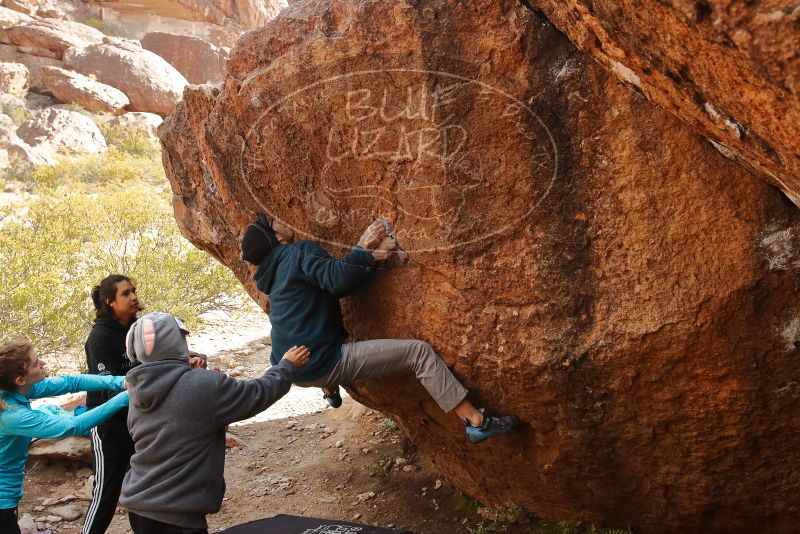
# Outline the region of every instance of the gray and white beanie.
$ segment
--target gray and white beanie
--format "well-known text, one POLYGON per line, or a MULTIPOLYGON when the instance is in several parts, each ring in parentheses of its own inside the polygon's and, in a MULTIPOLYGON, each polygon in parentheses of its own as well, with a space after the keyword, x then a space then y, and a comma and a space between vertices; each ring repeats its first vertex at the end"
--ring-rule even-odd
POLYGON ((180 320, 168 314, 159 312, 154 312, 146 315, 137 320, 129 329, 126 339, 126 350, 129 359, 133 361, 137 359, 142 363, 146 363, 163 360, 172 360, 189 361, 189 350, 185 337, 189 332, 180 320))

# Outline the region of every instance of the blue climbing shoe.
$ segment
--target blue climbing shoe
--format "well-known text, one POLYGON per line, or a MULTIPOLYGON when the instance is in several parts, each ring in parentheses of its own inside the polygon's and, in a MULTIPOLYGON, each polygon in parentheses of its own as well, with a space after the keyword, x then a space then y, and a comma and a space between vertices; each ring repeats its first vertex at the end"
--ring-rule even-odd
POLYGON ((331 407, 335 408, 339 408, 342 404, 342 398, 340 394, 339 387, 337 386, 330 395, 324 395, 323 397, 328 403, 331 407))
MULTIPOLYGON (((519 423, 519 418, 513 415, 501 416, 488 416, 484 415, 483 422, 479 427, 470 426, 465 420, 466 432, 471 443, 476 444, 496 435, 509 433, 516 429, 519 423)), ((482 408, 480 413, 485 413, 482 408)))

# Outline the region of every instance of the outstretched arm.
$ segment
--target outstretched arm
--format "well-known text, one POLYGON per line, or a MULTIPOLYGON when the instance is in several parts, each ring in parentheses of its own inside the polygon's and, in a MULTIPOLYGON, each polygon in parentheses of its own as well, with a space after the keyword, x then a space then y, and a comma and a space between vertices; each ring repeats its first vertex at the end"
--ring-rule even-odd
POLYGON ((29 398, 38 398, 55 396, 70 393, 85 391, 96 391, 105 390, 122 391, 125 387, 125 376, 72 375, 64 375, 45 379, 32 387, 29 398))
POLYGON ((375 271, 372 267, 375 261, 371 252, 357 246, 348 254, 339 260, 334 259, 316 244, 310 244, 303 248, 304 255, 301 260, 301 268, 304 278, 310 283, 338 297, 342 297, 352 293, 373 277, 375 271))
POLYGON ((236 380, 219 372, 217 392, 216 420, 218 424, 225 425, 251 417, 265 410, 289 391, 292 383, 292 377, 294 369, 303 365, 309 360, 310 352, 305 346, 290 348, 278 364, 269 368, 263 376, 254 380, 236 380))
POLYGON ((72 416, 52 415, 33 409, 13 410, 5 409, 0 414, 0 434, 13 435, 34 438, 56 438, 70 436, 76 436, 85 434, 93 427, 104 422, 121 409, 128 405, 129 397, 127 391, 117 395, 107 402, 78 416, 72 416))

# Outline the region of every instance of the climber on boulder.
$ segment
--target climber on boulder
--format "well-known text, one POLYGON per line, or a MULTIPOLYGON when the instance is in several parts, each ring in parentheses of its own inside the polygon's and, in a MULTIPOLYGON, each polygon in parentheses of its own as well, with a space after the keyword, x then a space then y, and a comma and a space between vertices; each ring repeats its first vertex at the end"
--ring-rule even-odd
POLYGON ((364 286, 378 271, 377 267, 390 260, 398 250, 392 226, 381 219, 370 225, 350 253, 338 260, 330 256, 318 243, 311 241, 296 241, 293 230, 280 222, 261 214, 244 232, 241 245, 243 259, 258 267, 254 279, 259 290, 269 296, 272 345, 271 361, 273 365, 289 347, 302 343, 310 348, 311 360, 296 373, 294 383, 303 387, 322 387, 329 403, 335 408, 342 404, 338 386, 349 384, 356 380, 377 377, 399 371, 412 371, 443 411, 455 413, 465 424, 468 437, 473 444, 496 435, 511 432, 519 424, 516 416, 488 416, 466 399, 468 393, 429 344, 419 340, 380 339, 354 342, 347 340, 339 300, 364 286))

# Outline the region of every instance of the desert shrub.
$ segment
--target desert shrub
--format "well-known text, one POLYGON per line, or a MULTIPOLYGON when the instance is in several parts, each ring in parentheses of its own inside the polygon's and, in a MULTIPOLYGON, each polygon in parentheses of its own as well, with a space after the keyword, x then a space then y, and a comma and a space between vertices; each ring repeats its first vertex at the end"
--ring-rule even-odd
POLYGON ((466 515, 472 516, 476 514, 479 508, 481 508, 481 503, 465 494, 459 493, 454 503, 454 511, 466 515))
POLYGON ((93 118, 94 114, 80 105, 76 103, 59 103, 49 107, 51 107, 79 113, 88 117, 93 118))
POLYGON ((0 176, 7 181, 19 181, 29 186, 53 189, 64 186, 68 189, 80 189, 81 184, 96 185, 143 183, 162 188, 167 186, 167 182, 159 154, 154 154, 146 157, 134 155, 111 147, 107 152, 99 154, 63 155, 58 157, 58 163, 54 166, 45 165, 37 167, 12 165, 0 176))
POLYGON ((83 20, 83 24, 94 28, 103 33, 108 34, 108 29, 107 24, 103 21, 99 19, 92 17, 94 18, 89 18, 84 21, 83 20))
POLYGON ((134 128, 120 125, 111 125, 107 123, 101 123, 99 127, 105 138, 108 145, 115 148, 119 151, 134 156, 139 156, 149 158, 160 155, 161 150, 160 145, 149 136, 148 133, 138 128, 134 128))
POLYGON ((531 534, 630 534, 633 532, 628 528, 608 528, 598 527, 592 524, 579 522, 563 521, 564 522, 553 523, 539 522, 530 529, 531 534))
MULTIPOLYGON (((235 311, 246 298, 240 285, 230 272, 210 256, 194 247, 180 235, 169 205, 169 193, 156 191, 144 184, 126 186, 125 191, 111 186, 99 188, 92 194, 50 191, 21 206, 17 205, 0 214, 0 303, 0 338, 21 336, 32 340, 42 354, 51 356, 72 353, 81 362, 80 348, 91 326, 93 311, 89 293, 92 286, 112 272, 130 275, 139 287, 140 300, 147 310, 168 312, 181 317, 192 327, 201 313, 213 309, 235 311)), ((74 366, 75 360, 60 364, 74 366)))
POLYGON ((18 126, 29 119, 32 115, 25 105, 19 104, 10 99, 0 99, 0 112, 9 116, 14 124, 18 126))
POLYGON ((497 523, 524 523, 530 520, 531 514, 522 506, 514 502, 510 502, 504 505, 497 505, 489 507, 482 507, 477 510, 478 515, 489 521, 497 523))
POLYGON ((370 476, 388 476, 394 463, 393 459, 390 457, 385 455, 381 455, 370 464, 366 468, 370 476))
POLYGON ((4 187, 10 182, 25 182, 30 183, 34 169, 30 164, 14 155, 9 156, 9 164, 5 169, 0 169, 0 186, 4 187))

